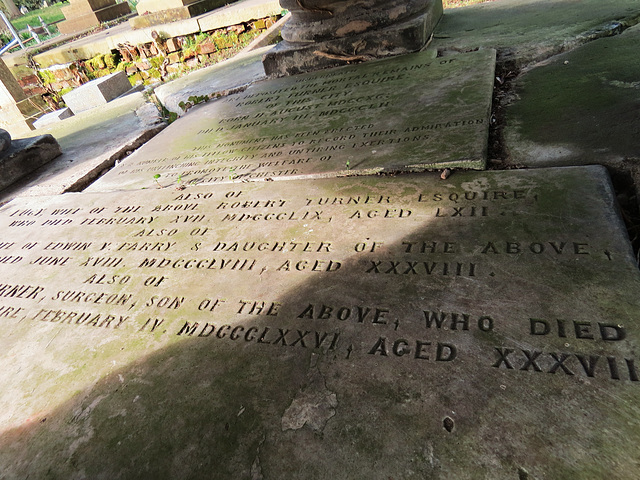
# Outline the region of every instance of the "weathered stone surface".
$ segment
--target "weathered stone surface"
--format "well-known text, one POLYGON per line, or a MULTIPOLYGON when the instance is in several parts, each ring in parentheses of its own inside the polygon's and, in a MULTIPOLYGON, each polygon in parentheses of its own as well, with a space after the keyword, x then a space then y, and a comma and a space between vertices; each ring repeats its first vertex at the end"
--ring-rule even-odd
POLYGON ((435 30, 432 46, 442 50, 465 51, 481 47, 497 49, 500 53, 499 61, 519 67, 542 60, 602 36, 609 36, 624 26, 634 25, 640 21, 640 4, 635 0, 612 0, 605 2, 598 0, 581 0, 578 9, 574 0, 500 0, 467 7, 448 10, 435 30))
POLYGON ((42 136, 24 139, 14 139, 6 149, 0 153, 0 189, 7 187, 62 154, 60 146, 54 138, 50 135, 40 135, 42 136))
POLYGON ((151 0, 147 1, 143 0, 137 5, 137 10, 140 15, 130 19, 129 24, 135 29, 145 28, 155 25, 161 25, 198 16, 229 3, 228 0, 151 0))
POLYGON ((130 91, 132 87, 128 79, 126 72, 120 71, 91 81, 62 96, 65 103, 71 110, 75 114, 103 105, 116 98, 130 91))
POLYGON ((292 17, 282 29, 283 41, 271 52, 265 55, 264 66, 268 76, 290 75, 337 66, 342 66, 355 61, 362 61, 419 51, 425 46, 440 18, 443 10, 441 0, 407 0, 403 1, 375 0, 367 2, 350 2, 331 0, 319 0, 304 4, 297 0, 280 0, 281 5, 291 11, 292 17))
POLYGON ((154 105, 146 102, 141 93, 135 93, 111 102, 97 109, 83 112, 71 118, 44 127, 37 132, 53 135, 58 141, 63 151, 62 155, 42 168, 13 185, 0 192, 0 202, 5 202, 17 196, 54 195, 69 191, 79 191, 119 160, 154 136, 166 126, 154 105))
POLYGON ((403 171, 420 171, 451 166, 480 169, 484 168, 493 83, 495 51, 484 50, 445 59, 436 58, 433 51, 300 76, 267 81, 253 85, 241 94, 227 97, 197 108, 171 125, 168 129, 90 187, 94 191, 100 191, 151 186, 155 173, 172 182, 179 177, 188 182, 209 183, 307 176, 328 176, 403 171))
POLYGON ((62 12, 65 16, 65 20, 57 25, 61 33, 66 34, 75 33, 101 24, 99 23, 110 21, 130 13, 131 12, 128 2, 116 3, 116 0, 70 0, 70 4, 62 8, 62 12))
POLYGON ((233 3, 224 8, 219 9, 198 19, 198 22, 202 31, 214 30, 223 27, 266 17, 279 15, 283 12, 279 4, 278 0, 241 0, 233 3))
POLYGON ((195 3, 200 0, 141 0, 136 4, 136 9, 139 15, 143 15, 157 12, 181 7, 195 3))
POLYGON ((0 337, 0 463, 7 478, 112 478, 437 479, 573 478, 627 480, 635 477, 640 456, 638 289, 640 279, 603 167, 581 167, 545 170, 457 173, 443 182, 437 175, 350 178, 195 187, 22 199, 1 210, 0 321, 6 333, 0 337))
POLYGON ((7 66, 1 58, 0 61, 0 109, 2 113, 0 116, 0 128, 6 130, 15 136, 24 136, 29 135, 32 129, 26 120, 18 105, 22 101, 26 100, 25 94, 7 66))
POLYGON ((183 115, 189 107, 206 98, 211 99, 234 93, 252 83, 265 78, 265 75, 261 60, 262 56, 270 47, 266 47, 246 54, 242 54, 209 67, 201 69, 170 82, 161 85, 154 90, 156 96, 163 106, 172 112, 183 115))
POLYGON ((0 153, 4 152, 6 150, 10 147, 12 139, 10 133, 5 130, 0 129, 0 153))
POLYGON ((515 100, 506 111, 505 143, 512 164, 530 166, 591 164, 595 163, 616 166, 626 162, 640 161, 640 117, 637 112, 640 101, 640 64, 637 60, 637 49, 640 42, 640 26, 636 26, 615 37, 599 39, 570 52, 560 55, 522 75, 516 82, 515 100))

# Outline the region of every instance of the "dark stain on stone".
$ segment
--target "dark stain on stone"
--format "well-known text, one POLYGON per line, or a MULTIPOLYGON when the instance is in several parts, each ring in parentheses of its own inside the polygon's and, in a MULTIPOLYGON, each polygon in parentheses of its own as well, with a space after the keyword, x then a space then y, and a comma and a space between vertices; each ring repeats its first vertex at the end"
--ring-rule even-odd
POLYGON ((454 427, 454 421, 449 417, 445 417, 445 418, 443 421, 443 425, 445 430, 450 433, 453 431, 454 427))

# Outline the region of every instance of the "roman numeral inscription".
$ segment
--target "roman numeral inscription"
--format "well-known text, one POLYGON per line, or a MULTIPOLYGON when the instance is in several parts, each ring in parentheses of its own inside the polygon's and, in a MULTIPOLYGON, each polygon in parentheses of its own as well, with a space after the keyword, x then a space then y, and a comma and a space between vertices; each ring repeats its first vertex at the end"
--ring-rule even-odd
MULTIPOLYGON (((609 200, 613 197, 605 171, 598 167, 516 171, 456 172, 444 181, 437 175, 389 175, 224 184, 82 194, 20 198, 0 208, 0 430, 0 463, 10 478, 38 478, 106 475, 103 458, 124 469, 113 455, 132 454, 132 463, 154 478, 206 459, 192 478, 209 478, 227 463, 238 471, 219 478, 297 478, 307 471, 295 460, 303 449, 328 460, 318 475, 358 479, 370 465, 395 465, 383 478, 518 478, 520 467, 534 478, 583 478, 554 464, 567 456, 594 478, 603 478, 600 463, 637 472, 640 395, 640 275, 623 226, 609 200), (179 452, 180 464, 161 463, 168 452, 179 452), (543 467, 530 468, 530 458, 544 458, 543 467), (463 460, 474 465, 451 470, 463 460), (461 456, 460 445, 473 445, 461 456), (35 222, 13 228, 12 222, 35 222)), ((140 473, 108 471, 113 478, 140 473)), ((335 132, 348 136, 368 132, 335 132)))

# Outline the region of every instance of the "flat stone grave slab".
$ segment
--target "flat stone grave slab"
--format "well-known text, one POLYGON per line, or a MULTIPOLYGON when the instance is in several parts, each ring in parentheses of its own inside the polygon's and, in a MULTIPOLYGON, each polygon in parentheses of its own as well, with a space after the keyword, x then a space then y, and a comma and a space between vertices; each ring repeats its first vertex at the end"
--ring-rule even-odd
POLYGON ((1 209, 0 336, 0 465, 6 478, 77 478, 354 479, 494 479, 535 478, 626 479, 635 477, 640 459, 639 332, 639 274, 603 167, 572 167, 561 169, 459 173, 442 182, 436 174, 266 182, 100 194, 70 194, 47 198, 17 200, 1 209))
POLYGON ((449 167, 482 169, 485 165, 495 59, 494 50, 486 50, 440 59, 431 51, 310 74, 256 83, 243 93, 221 99, 193 110, 91 187, 92 192, 152 186, 154 176, 160 174, 164 183, 178 180, 197 183, 215 183, 247 180, 376 173, 387 171, 413 171, 449 167))
POLYGON ((518 78, 515 84, 516 100, 505 109, 506 120, 504 141, 509 152, 509 164, 533 167, 590 164, 598 164, 614 166, 637 163, 640 158, 640 116, 638 110, 640 103, 640 62, 633 61, 640 39, 640 24, 618 35, 596 40, 576 49, 557 56, 545 64, 530 70, 518 78))
POLYGON ((500 62, 504 64, 507 71, 519 68, 569 50, 597 38, 614 35, 622 29, 637 24, 640 17, 640 5, 634 0, 611 0, 607 2, 596 0, 582 0, 579 8, 570 0, 502 0, 482 3, 463 8, 448 9, 435 30, 432 46, 440 50, 463 51, 478 48, 494 48, 500 51, 500 62))

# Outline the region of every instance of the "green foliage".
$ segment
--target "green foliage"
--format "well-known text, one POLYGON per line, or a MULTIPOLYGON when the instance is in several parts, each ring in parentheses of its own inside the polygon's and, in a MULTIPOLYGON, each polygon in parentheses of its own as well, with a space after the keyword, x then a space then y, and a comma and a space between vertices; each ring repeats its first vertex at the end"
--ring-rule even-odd
POLYGON ((187 102, 186 103, 182 101, 178 104, 181 109, 186 112, 189 109, 198 104, 207 102, 210 98, 209 96, 205 95, 203 96, 191 96, 189 97, 187 102))
POLYGON ((161 113, 163 118, 166 119, 169 124, 173 123, 174 122, 178 119, 178 117, 177 113, 169 111, 165 106, 158 103, 155 103, 160 106, 161 113))
MULTIPOLYGON (((48 24, 65 19, 64 15, 62 13, 60 7, 64 4, 56 4, 47 8, 34 10, 27 5, 30 11, 25 15, 12 19, 11 22, 16 29, 17 30, 21 30, 26 29, 28 24, 34 27, 40 26, 39 16, 48 24)), ((14 0, 19 9, 21 4, 20 0, 14 0)), ((42 3, 41 2, 37 2, 38 6, 42 3)), ((48 28, 52 30, 53 26, 48 28)))
POLYGON ((51 71, 47 70, 40 70, 39 69, 38 74, 42 81, 43 85, 48 85, 55 82, 56 80, 55 76, 54 75, 51 71))
POLYGON ((103 70, 98 70, 92 73, 88 72, 87 75, 88 77, 99 78, 110 75, 112 73, 107 69, 101 69, 103 70))
POLYGON ((106 68, 106 65, 104 61, 104 56, 102 55, 97 55, 97 56, 91 59, 86 61, 86 65, 87 64, 94 70, 98 70, 106 68))
POLYGON ((126 69, 134 65, 132 62, 120 62, 121 63, 118 63, 116 69, 115 67, 115 71, 126 71, 126 69))
POLYGON ((235 46, 238 42, 238 36, 236 32, 231 32, 217 31, 211 36, 213 41, 219 49, 224 49, 229 48, 235 46))
POLYGON ((196 45, 203 43, 211 36, 209 34, 205 32, 201 32, 201 33, 195 35, 195 36, 194 40, 196 45))
POLYGON ((43 3, 39 0, 14 0, 15 5, 19 8, 23 6, 27 7, 30 11, 33 10, 39 9, 42 4, 43 3))
POLYGON ((119 63, 120 58, 119 54, 118 54, 110 53, 112 54, 108 54, 104 55, 103 60, 106 66, 110 71, 114 71, 118 65, 119 63))
POLYGON ((162 65, 164 61, 164 57, 159 55, 160 56, 153 57, 148 59, 152 67, 156 69, 159 69, 162 65))
POLYGON ((139 83, 143 83, 143 79, 139 72, 129 77, 129 80, 133 87, 134 86, 135 86, 139 84, 139 83))

